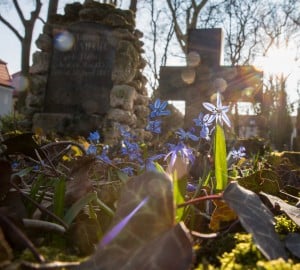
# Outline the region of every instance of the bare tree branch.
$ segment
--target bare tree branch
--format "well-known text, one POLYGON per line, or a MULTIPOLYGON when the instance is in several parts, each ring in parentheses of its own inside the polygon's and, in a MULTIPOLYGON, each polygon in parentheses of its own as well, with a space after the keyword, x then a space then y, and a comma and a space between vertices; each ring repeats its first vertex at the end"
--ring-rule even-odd
POLYGON ((14 28, 10 22, 8 22, 0 13, 0 21, 10 29, 17 37, 20 41, 21 42, 22 42, 23 38, 20 33, 15 29, 17 28, 14 28))

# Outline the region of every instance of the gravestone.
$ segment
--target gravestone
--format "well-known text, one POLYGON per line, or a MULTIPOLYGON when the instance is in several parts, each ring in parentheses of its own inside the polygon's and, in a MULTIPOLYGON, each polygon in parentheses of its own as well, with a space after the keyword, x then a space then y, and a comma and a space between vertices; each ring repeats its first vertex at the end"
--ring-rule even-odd
POLYGON ((158 91, 161 99, 185 101, 186 105, 185 116, 185 126, 190 128, 193 123, 192 119, 197 117, 200 112, 205 110, 202 105, 203 102, 210 102, 215 93, 218 91, 222 92, 224 103, 242 101, 247 101, 255 103, 262 101, 262 79, 263 73, 257 70, 252 66, 225 66, 221 65, 223 54, 222 33, 222 29, 194 29, 189 32, 188 45, 188 56, 187 61, 189 65, 185 67, 169 67, 165 66, 160 68, 160 78, 158 91))
POLYGON ((43 27, 43 31, 36 41, 37 48, 41 50, 33 53, 33 64, 30 68, 31 78, 30 90, 26 98, 26 116, 28 129, 48 134, 53 132, 65 135, 79 135, 88 136, 89 132, 97 130, 101 133, 101 139, 110 144, 117 142, 120 136, 119 127, 121 125, 142 140, 150 138, 151 133, 145 130, 149 110, 148 106, 149 100, 146 86, 147 80, 142 73, 147 61, 141 56, 144 52, 142 40, 143 33, 135 28, 135 15, 132 11, 119 9, 110 4, 101 3, 92 0, 82 3, 76 2, 66 5, 64 9, 65 14, 57 14, 52 16, 50 21, 43 27))
MULTIPOLYGON (((107 113, 110 107, 109 102, 110 91, 113 85, 111 75, 115 56, 116 46, 113 38, 111 38, 111 29, 105 26, 96 23, 88 22, 80 22, 70 26, 61 33, 69 33, 70 37, 74 39, 73 46, 68 50, 62 50, 54 46, 47 88, 46 91, 44 112, 49 113, 69 113, 102 114, 107 113)), ((58 34, 58 30, 53 30, 58 34)))

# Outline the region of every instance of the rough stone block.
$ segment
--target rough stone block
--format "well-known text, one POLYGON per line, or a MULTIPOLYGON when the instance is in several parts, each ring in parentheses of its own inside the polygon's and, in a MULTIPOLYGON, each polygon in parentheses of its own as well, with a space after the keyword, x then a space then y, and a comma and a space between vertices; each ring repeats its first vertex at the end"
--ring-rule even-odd
POLYGON ((33 64, 31 68, 30 67, 30 72, 34 74, 43 73, 47 73, 49 69, 50 59, 50 54, 46 52, 35 52, 33 55, 33 64))
POLYGON ((125 125, 133 126, 136 122, 136 115, 131 112, 120 109, 114 108, 116 109, 110 109, 107 116, 108 119, 111 120, 118 122, 122 124, 127 124, 125 125))
POLYGON ((111 107, 118 108, 120 108, 128 111, 132 111, 135 99, 136 99, 136 92, 134 88, 130 86, 126 85, 115 85, 111 91, 110 96, 110 103, 111 107))

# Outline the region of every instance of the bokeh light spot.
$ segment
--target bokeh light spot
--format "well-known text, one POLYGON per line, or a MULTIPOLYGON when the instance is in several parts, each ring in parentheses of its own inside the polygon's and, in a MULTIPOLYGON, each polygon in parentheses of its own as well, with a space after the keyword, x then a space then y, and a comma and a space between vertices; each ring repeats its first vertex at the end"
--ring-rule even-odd
POLYGON ((214 85, 215 90, 221 93, 222 93, 226 90, 227 86, 227 84, 226 80, 225 80, 222 78, 216 78, 213 83, 214 85))
POLYGON ((70 50, 73 46, 74 44, 74 40, 75 40, 73 35, 69 32, 68 31, 64 31, 57 34, 54 39, 54 45, 56 49, 62 51, 66 51, 70 50))
POLYGON ((14 77, 12 81, 12 84, 13 88, 17 90, 18 91, 23 91, 27 89, 29 85, 29 81, 28 78, 22 75, 17 75, 19 76, 14 77))
POLYGON ((194 68, 186 68, 181 72, 181 77, 182 79, 186 84, 190 84, 194 83, 196 77, 196 73, 194 68))
POLYGON ((201 58, 198 52, 192 51, 188 53, 187 58, 187 65, 191 67, 195 67, 200 65, 201 61, 201 58))

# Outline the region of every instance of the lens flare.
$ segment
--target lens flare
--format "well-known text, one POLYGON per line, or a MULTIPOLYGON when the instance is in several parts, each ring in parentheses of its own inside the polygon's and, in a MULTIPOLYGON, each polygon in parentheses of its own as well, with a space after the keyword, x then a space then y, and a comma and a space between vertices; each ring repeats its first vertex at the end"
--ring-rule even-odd
POLYGON ((57 50, 63 51, 67 51, 71 49, 72 49, 75 40, 73 35, 69 32, 68 31, 64 31, 57 34, 54 39, 54 45, 57 50))
POLYGON ((22 75, 17 75, 19 76, 14 77, 12 81, 12 86, 18 91, 23 91, 27 89, 29 85, 29 81, 28 78, 22 75))

